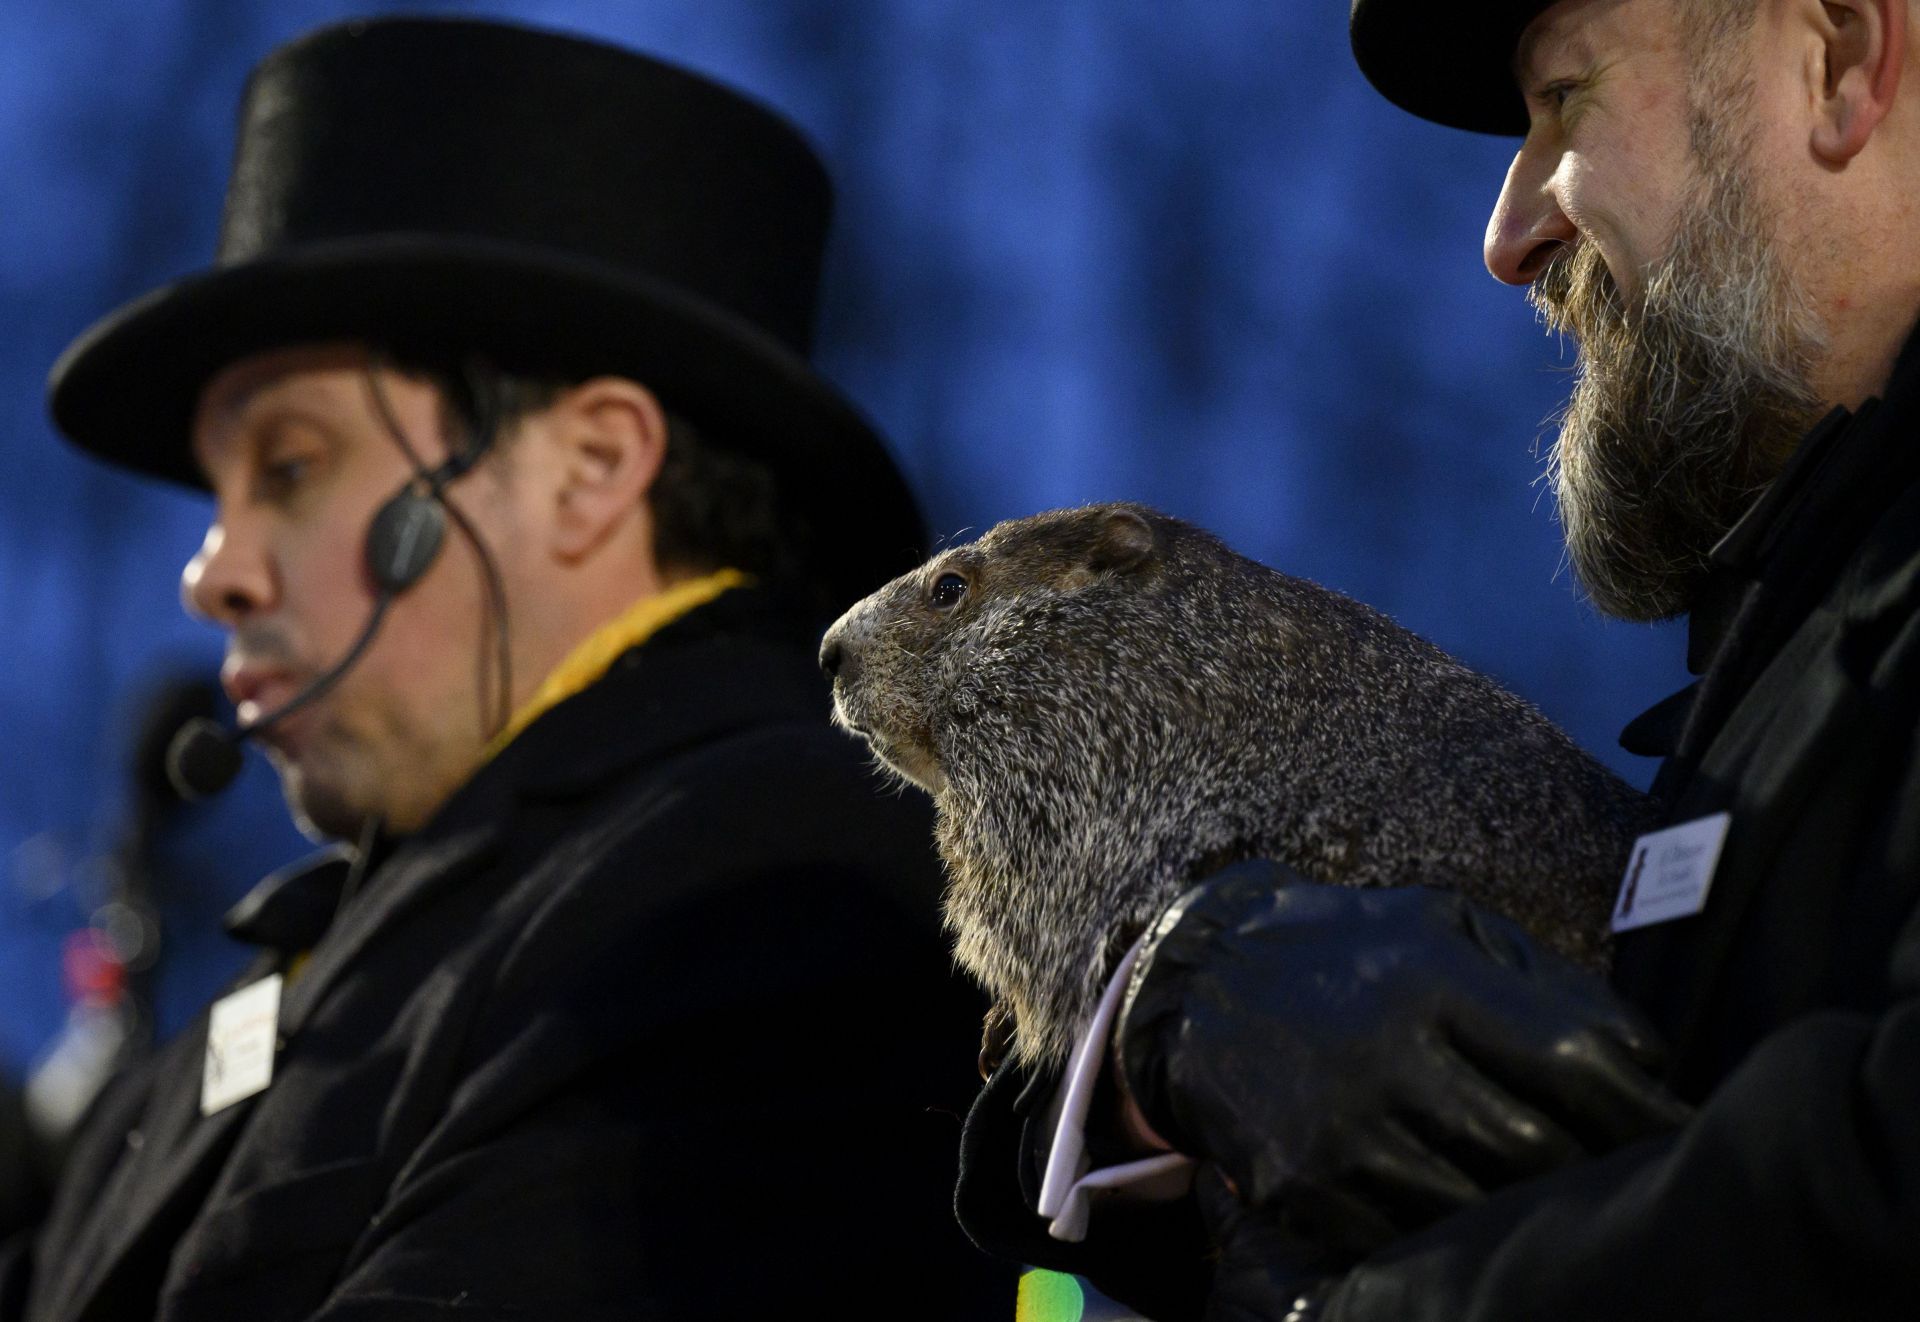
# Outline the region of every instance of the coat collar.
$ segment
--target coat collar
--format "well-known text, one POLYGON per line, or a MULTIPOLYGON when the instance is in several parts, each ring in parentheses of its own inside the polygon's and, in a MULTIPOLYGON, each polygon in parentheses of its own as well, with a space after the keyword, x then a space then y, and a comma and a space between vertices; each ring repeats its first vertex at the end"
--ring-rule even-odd
POLYGON ((611 619, 603 623, 561 660, 489 744, 483 758, 491 760, 542 714, 598 681, 615 661, 679 619, 729 591, 746 585, 750 580, 740 570, 725 568, 680 582, 638 600, 611 619))
POLYGON ((1738 697, 1830 586, 1833 577, 1881 512, 1920 475, 1920 456, 1902 431, 1920 414, 1920 329, 1915 328, 1890 375, 1885 399, 1871 398, 1854 411, 1835 407, 1810 430, 1781 471, 1714 548, 1688 618, 1688 670, 1703 678, 1656 704, 1625 726, 1619 741, 1631 753, 1669 758, 1660 779, 1670 783, 1682 766, 1694 764, 1738 697))
MULTIPOLYGON (((1688 622, 1687 669, 1697 677, 1708 671, 1742 621, 1743 612, 1783 541, 1812 503, 1817 522, 1820 505, 1833 494, 1831 476, 1835 468, 1855 466, 1863 446, 1845 444, 1850 435, 1857 439, 1856 415, 1836 407, 1805 437, 1783 470, 1709 553, 1709 570, 1696 590, 1688 622), (1835 450, 1848 449, 1855 465, 1829 465, 1835 450)), ((1670 757, 1679 749, 1703 688, 1698 679, 1635 717, 1623 730, 1618 741, 1627 752, 1642 756, 1670 757)), ((1879 402, 1870 399, 1858 417, 1869 418, 1879 402)))
POLYGON ((401 913, 476 871, 500 853, 524 804, 580 797, 630 770, 736 731, 827 712, 825 693, 811 654, 818 624, 771 589, 741 587, 703 605, 617 658, 600 680, 543 713, 452 797, 431 822, 412 838, 379 841, 358 895, 340 908, 352 851, 337 845, 266 879, 227 914, 226 929, 240 939, 291 955, 312 949, 312 961, 288 990, 281 1014, 287 1031, 295 1031, 324 992, 372 937, 401 913))
POLYGON ((473 788, 513 797, 548 800, 579 795, 634 767, 734 732, 776 721, 828 719, 830 701, 815 658, 823 624, 771 588, 739 588, 675 621, 645 644, 621 655, 600 682, 546 712, 474 778, 473 788))

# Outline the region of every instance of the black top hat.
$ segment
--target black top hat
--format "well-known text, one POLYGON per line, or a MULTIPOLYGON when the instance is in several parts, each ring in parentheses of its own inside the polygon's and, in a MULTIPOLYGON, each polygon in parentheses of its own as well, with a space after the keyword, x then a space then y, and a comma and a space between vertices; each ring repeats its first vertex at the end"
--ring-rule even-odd
POLYGON ((720 443, 764 461, 811 530, 811 570, 833 592, 850 600, 924 556, 925 532, 908 489, 870 425, 809 367, 810 330, 832 197, 822 165, 790 124, 734 92, 668 64, 591 41, 489 22, 394 18, 327 27, 274 51, 254 70, 243 95, 237 148, 215 267, 147 294, 95 324, 69 346, 50 374, 54 421, 82 448, 137 471, 200 486, 187 434, 200 387, 231 361, 259 350, 342 338, 479 353, 506 370, 574 376, 614 373, 640 380, 720 443))
POLYGON ((1444 125, 1489 133, 1525 135, 1529 119, 1515 79, 1513 63, 1519 38, 1529 24, 1557 0, 1351 0, 1350 40, 1357 63, 1370 82, 1390 101, 1413 114, 1444 125))

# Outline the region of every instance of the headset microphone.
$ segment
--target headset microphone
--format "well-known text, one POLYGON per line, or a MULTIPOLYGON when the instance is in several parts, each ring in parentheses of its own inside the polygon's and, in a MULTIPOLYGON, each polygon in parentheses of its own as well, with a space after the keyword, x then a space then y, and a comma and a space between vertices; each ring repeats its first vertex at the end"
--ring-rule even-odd
POLYGON ((319 697, 342 678, 369 646, 383 620, 393 592, 382 589, 364 628, 342 659, 306 685, 287 702, 269 713, 230 730, 210 717, 196 716, 182 726, 169 745, 166 761, 168 778, 184 800, 195 801, 217 794, 231 783, 242 767, 242 745, 319 697))
POLYGON ((212 718, 197 715, 178 729, 169 745, 165 760, 167 778, 182 800, 193 802, 217 794, 234 780, 242 766, 241 733, 231 732, 212 718))

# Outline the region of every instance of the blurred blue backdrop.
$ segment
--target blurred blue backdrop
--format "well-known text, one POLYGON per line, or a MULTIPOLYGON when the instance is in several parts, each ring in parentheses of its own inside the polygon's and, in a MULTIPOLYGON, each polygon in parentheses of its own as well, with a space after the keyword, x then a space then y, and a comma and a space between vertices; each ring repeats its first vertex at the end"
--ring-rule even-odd
MULTIPOLYGON (((1184 7, 1139 0, 575 0, 457 5, 414 2, 407 10, 503 15, 641 46, 748 88, 804 125, 831 164, 841 195, 820 343, 820 362, 883 426, 943 535, 1069 502, 1137 498, 1215 528, 1246 553, 1366 599, 1527 696, 1625 774, 1644 783, 1651 769, 1613 748, 1618 726, 1682 679, 1678 631, 1604 623, 1574 597, 1539 474, 1536 441, 1566 386, 1566 361, 1479 261, 1481 229, 1513 144, 1434 128, 1390 109, 1351 67, 1341 0, 1219 0, 1184 7)), ((201 502, 100 468, 59 444, 44 417, 42 379, 59 349, 94 317, 211 257, 239 87, 252 61, 280 41, 321 22, 400 8, 361 0, 11 0, 0 12, 0 276, 8 313, 0 369, 7 479, 0 489, 0 616, 11 639, 0 704, 0 1066, 21 1071, 62 1023, 60 943, 93 912, 111 877, 100 858, 129 827, 128 750, 156 675, 217 665, 218 638, 179 613, 176 576, 205 526, 201 502)), ((170 826, 161 847, 176 963, 160 988, 163 1025, 174 1025, 237 960, 214 930, 222 907, 263 872, 307 848, 287 825, 269 774, 256 762, 236 792, 170 826)))

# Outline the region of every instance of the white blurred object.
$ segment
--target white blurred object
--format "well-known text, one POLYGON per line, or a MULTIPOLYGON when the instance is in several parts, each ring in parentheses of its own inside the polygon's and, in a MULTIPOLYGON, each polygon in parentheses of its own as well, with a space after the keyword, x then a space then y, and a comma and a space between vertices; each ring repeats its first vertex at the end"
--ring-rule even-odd
POLYGON ((33 1068, 23 1091, 24 1111, 37 1139, 48 1146, 61 1146, 123 1058, 134 1030, 134 1016, 126 992, 126 967, 110 941, 100 931, 90 928, 69 935, 63 953, 63 973, 72 1005, 63 1028, 33 1068))

